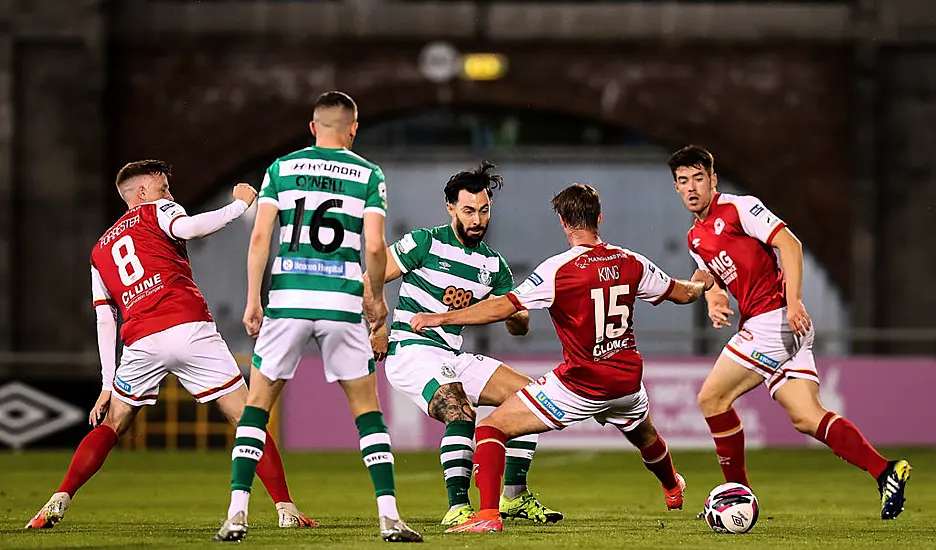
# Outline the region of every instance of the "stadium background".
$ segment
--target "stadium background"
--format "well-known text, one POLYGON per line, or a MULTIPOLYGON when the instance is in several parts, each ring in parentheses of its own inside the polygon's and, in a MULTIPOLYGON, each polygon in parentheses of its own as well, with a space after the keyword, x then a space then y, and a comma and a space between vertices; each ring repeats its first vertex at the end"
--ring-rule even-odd
MULTIPOLYGON (((173 164, 172 193, 192 213, 222 205, 237 180, 259 185, 260 173, 273 159, 309 142, 310 103, 319 92, 341 88, 359 102, 361 129, 354 149, 385 168, 390 194, 388 241, 415 227, 447 222, 440 188, 449 174, 487 159, 496 162, 508 182, 497 198, 488 242, 506 256, 518 281, 541 259, 566 246, 547 202, 553 192, 573 181, 593 183, 603 195, 605 239, 643 252, 676 277, 692 273, 684 236, 691 220, 673 191, 665 161, 669 151, 691 142, 713 150, 724 189, 757 195, 790 224, 807 249, 804 298, 815 323, 824 401, 861 425, 874 444, 936 446, 936 414, 927 391, 936 381, 936 344, 933 236, 936 225, 936 3, 911 0, 796 1, 594 1, 30 0, 0 3, 0 287, 0 449, 72 448, 86 432, 86 412, 100 388, 88 273, 88 251, 123 208, 111 182, 117 169, 127 161, 158 157, 173 164), (881 379, 894 381, 883 393, 881 379)), ((712 446, 695 401, 695 391, 730 332, 709 329, 704 307, 638 307, 636 325, 658 423, 674 446, 712 446)), ((221 233, 190 245, 195 274, 228 344, 243 359, 253 347, 240 325, 251 212, 221 233)), ((288 449, 354 448, 357 441, 337 388, 327 387, 313 354, 279 409, 277 431, 288 449)), ((198 407, 169 380, 159 406, 148 412, 121 445, 139 449, 226 449, 232 433, 209 408, 198 407)), ((527 338, 511 338, 498 326, 469 330, 465 348, 494 355, 535 374, 556 363, 559 349, 548 317, 536 314, 527 338)), ((809 445, 759 388, 739 407, 753 446, 809 445)), ((435 448, 440 430, 384 385, 380 387, 397 448, 435 448)), ((625 442, 593 425, 543 437, 543 446, 591 448, 625 442)))

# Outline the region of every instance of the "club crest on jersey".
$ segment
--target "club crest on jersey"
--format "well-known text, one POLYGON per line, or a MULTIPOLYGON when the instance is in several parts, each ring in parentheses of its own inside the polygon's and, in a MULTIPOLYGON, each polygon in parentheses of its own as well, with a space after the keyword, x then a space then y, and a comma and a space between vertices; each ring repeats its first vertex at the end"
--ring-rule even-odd
POLYGON ((587 255, 582 255, 575 259, 575 265, 581 269, 586 269, 589 264, 589 259, 587 255))
POLYGON ((443 364, 440 371, 442 375, 448 378, 456 378, 456 373, 453 367, 447 364, 443 364))
POLYGON ((478 272, 478 278, 479 282, 483 285, 489 285, 492 279, 492 275, 490 271, 486 267, 482 266, 478 272))
POLYGON ((721 234, 725 227, 725 223, 722 218, 717 218, 714 223, 714 228, 716 236, 721 234))

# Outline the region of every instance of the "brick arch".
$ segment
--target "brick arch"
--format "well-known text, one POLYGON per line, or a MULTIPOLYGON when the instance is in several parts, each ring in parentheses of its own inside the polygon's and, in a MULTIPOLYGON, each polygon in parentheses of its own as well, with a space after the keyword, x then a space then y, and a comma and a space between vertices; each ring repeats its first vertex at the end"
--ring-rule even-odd
POLYGON ((759 196, 784 218, 825 265, 834 281, 846 292, 850 285, 848 247, 848 202, 843 200, 848 168, 848 51, 803 47, 715 47, 655 48, 632 46, 509 44, 490 48, 507 53, 512 65, 508 77, 498 82, 436 86, 421 78, 415 63, 421 44, 396 43, 312 44, 274 44, 251 50, 221 41, 213 44, 138 45, 123 48, 117 56, 119 126, 116 130, 117 162, 158 155, 173 162, 177 181, 174 191, 182 201, 205 198, 223 178, 232 177, 248 166, 262 164, 307 131, 311 99, 322 90, 338 88, 350 92, 360 104, 362 122, 435 105, 488 106, 541 109, 629 127, 671 149, 692 142, 704 145, 716 153, 719 171, 759 196))

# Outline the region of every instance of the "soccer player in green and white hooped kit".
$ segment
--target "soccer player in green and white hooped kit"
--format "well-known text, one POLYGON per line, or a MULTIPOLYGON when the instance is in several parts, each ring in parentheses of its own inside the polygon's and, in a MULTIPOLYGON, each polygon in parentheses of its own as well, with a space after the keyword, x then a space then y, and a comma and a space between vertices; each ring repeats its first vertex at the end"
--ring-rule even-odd
MULTIPOLYGON (((484 161, 478 168, 457 173, 445 185, 444 192, 451 223, 437 227, 412 231, 389 248, 385 277, 386 282, 402 277, 399 303, 393 314, 385 371, 390 384, 417 404, 423 412, 447 426, 439 450, 449 501, 449 509, 442 519, 442 525, 455 525, 466 520, 474 513, 468 498, 474 453, 475 405, 496 406, 531 382, 529 378, 497 360, 481 355, 461 351, 463 327, 443 327, 417 334, 407 323, 418 312, 435 313, 463 308, 491 297, 505 295, 513 289, 512 274, 504 258, 482 242, 490 220, 493 192, 503 186, 503 178, 491 172, 495 165, 484 161)), ((515 439, 507 443, 507 465, 500 511, 503 517, 522 518, 541 523, 553 523, 562 519, 562 513, 543 506, 527 488, 526 480, 537 442, 537 434, 515 439)), ((528 312, 519 312, 506 321, 510 334, 523 335, 529 331, 528 312)), ((365 303, 371 298, 365 292, 365 303)))
POLYGON ((365 259, 368 269, 384 271, 386 262, 385 248, 386 186, 381 168, 350 151, 357 128, 357 105, 342 92, 327 92, 317 99, 310 128, 317 144, 280 158, 269 167, 264 179, 248 254, 248 291, 244 322, 249 336, 258 338, 253 358, 248 402, 237 428, 232 456, 232 496, 227 518, 214 540, 238 541, 246 537, 248 500, 258 461, 263 455, 269 413, 287 380, 293 377, 306 344, 315 339, 323 355, 326 380, 341 384, 358 428, 362 455, 375 488, 381 536, 388 542, 422 542, 422 537, 400 518, 395 501, 394 461, 390 437, 379 406, 374 373, 374 354, 361 313, 375 329, 380 329, 388 312, 382 280, 370 281, 371 301, 363 305, 364 286, 360 258, 362 232, 365 240, 365 259), (279 252, 273 263, 267 311, 261 308, 261 285, 276 219, 280 221, 279 252))

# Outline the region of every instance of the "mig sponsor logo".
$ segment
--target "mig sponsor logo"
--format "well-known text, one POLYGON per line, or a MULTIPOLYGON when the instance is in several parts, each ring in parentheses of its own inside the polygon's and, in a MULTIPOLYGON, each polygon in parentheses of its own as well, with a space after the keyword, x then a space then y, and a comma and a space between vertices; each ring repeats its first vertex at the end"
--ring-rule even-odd
POLYGON ((331 277, 344 277, 346 272, 346 266, 345 262, 303 258, 284 258, 281 263, 281 269, 282 273, 317 275, 331 277))
POLYGON ((714 271, 723 282, 727 285, 733 282, 737 277, 737 267, 732 259, 727 253, 726 251, 722 250, 708 264, 712 271, 714 271))
POLYGON ((775 360, 763 353, 754 350, 751 354, 751 358, 760 363, 769 367, 776 370, 779 366, 779 362, 775 360))
POLYGON ((536 399, 555 419, 560 420, 565 416, 565 412, 562 410, 546 396, 542 391, 537 394, 536 399))

